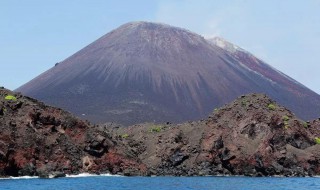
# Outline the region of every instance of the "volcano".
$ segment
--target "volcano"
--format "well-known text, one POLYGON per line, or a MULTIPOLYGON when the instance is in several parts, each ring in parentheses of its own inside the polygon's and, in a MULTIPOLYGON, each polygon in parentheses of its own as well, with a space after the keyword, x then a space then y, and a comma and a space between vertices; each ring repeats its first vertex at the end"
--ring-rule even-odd
POLYGON ((221 38, 208 39, 184 29, 163 24, 144 22, 130 22, 110 32, 55 66, 16 90, 51 105, 58 106, 94 123, 115 122, 127 125, 145 122, 179 122, 204 118, 215 108, 227 103, 241 95, 249 93, 265 93, 279 103, 289 108, 299 117, 306 120, 318 117, 320 112, 320 96, 296 81, 270 66, 243 49, 232 44, 221 38))

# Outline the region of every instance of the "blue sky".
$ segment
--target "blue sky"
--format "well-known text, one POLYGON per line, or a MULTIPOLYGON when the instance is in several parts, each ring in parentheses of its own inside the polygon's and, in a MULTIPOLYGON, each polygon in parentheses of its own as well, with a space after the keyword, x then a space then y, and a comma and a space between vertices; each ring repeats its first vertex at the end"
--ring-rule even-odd
POLYGON ((320 94, 320 47, 320 0, 228 0, 148 0, 120 0, 116 1, 106 0, 33 0, 24 1, 20 0, 0 0, 0 85, 10 89, 16 88, 52 67, 55 63, 63 60, 111 30, 125 23, 132 21, 151 21, 164 23, 185 28, 207 37, 220 36, 241 47, 251 52, 274 67, 290 76, 320 94))

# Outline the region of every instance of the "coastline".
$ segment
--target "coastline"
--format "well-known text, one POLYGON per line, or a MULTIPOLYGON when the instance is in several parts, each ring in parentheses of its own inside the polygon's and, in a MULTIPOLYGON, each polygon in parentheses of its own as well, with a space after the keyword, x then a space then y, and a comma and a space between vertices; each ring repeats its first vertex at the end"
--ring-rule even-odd
MULTIPOLYGON (((104 174, 97 174, 85 173, 81 173, 79 174, 73 174, 69 175, 68 173, 65 177, 58 177, 61 178, 75 178, 92 177, 124 177, 126 176, 117 175, 113 175, 108 173, 104 174)), ((7 177, 0 177, 0 180, 11 180, 28 179, 56 179, 57 177, 52 176, 54 175, 49 175, 49 178, 42 178, 38 176, 23 176, 15 177, 11 176, 7 177)))
MULTIPOLYGON (((151 176, 130 176, 129 178, 141 177, 150 178, 164 177, 183 178, 205 178, 209 177, 216 178, 224 177, 229 178, 237 177, 242 178, 320 178, 320 175, 310 176, 286 176, 282 175, 268 176, 263 176, 259 177, 255 176, 235 175, 216 175, 196 176, 173 176, 169 175, 163 176, 158 176, 155 175, 151 176)), ((97 177, 127 177, 129 176, 119 175, 114 175, 109 173, 103 174, 83 173, 79 173, 81 174, 68 174, 64 177, 57 177, 60 178, 78 178, 97 177)), ((52 175, 50 175, 49 178, 42 178, 38 176, 23 176, 15 177, 11 176, 7 177, 0 177, 0 180, 19 180, 38 179, 58 179, 52 175)))

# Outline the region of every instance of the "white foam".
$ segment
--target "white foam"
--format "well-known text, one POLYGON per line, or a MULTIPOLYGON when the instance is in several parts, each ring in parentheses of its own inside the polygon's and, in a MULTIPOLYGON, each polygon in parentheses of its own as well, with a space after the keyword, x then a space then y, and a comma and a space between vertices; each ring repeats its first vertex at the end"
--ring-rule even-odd
MULTIPOLYGON (((96 174, 84 173, 80 173, 82 174, 72 175, 68 175, 67 173, 66 177, 69 178, 73 178, 90 177, 122 177, 121 175, 117 175, 107 174, 109 173, 105 174, 96 174)), ((25 176, 15 177, 9 176, 11 177, 1 178, 0 179, 1 180, 7 180, 24 179, 37 179, 40 177, 36 176, 25 176)), ((54 178, 51 174, 49 177, 50 178, 54 178)))
POLYGON ((123 177, 125 176, 119 175, 105 174, 100 174, 100 176, 111 177, 123 177))
POLYGON ((82 174, 72 175, 67 175, 65 176, 69 178, 73 178, 88 177, 100 177, 98 176, 102 177, 100 176, 107 177, 123 177, 120 175, 104 174, 96 174, 84 173, 80 173, 82 174))
POLYGON ((36 176, 25 176, 15 177, 9 176, 11 177, 4 178, 0 178, 0 180, 4 180, 9 179, 9 180, 16 179, 35 179, 40 177, 36 176))

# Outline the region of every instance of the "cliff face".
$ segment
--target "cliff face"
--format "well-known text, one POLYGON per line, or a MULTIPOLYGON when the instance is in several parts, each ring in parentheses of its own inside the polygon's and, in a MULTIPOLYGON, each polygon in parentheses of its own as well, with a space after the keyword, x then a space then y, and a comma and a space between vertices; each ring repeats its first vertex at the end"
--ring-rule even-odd
POLYGON ((4 89, 0 89, 0 176, 12 176, 35 175, 44 177, 48 177, 49 174, 56 175, 74 174, 83 172, 87 172, 100 173, 98 172, 122 173, 143 174, 145 167, 136 159, 126 155, 127 152, 125 147, 118 143, 102 128, 91 126, 87 123, 76 118, 67 112, 57 108, 46 106, 42 103, 35 100, 4 89))
POLYGON ((320 120, 315 120, 307 123, 298 119, 287 109, 278 105, 266 96, 261 94, 252 94, 238 98, 233 102, 217 110, 205 120, 179 124, 147 124, 124 127, 111 123, 107 125, 93 126, 74 117, 69 113, 60 109, 48 106, 35 100, 4 89, 0 89, 0 176, 6 176, 37 175, 45 178, 51 175, 58 177, 67 174, 75 174, 83 172, 96 173, 107 173, 129 175, 235 175, 268 176, 278 175, 295 176, 320 175, 320 120))
POLYGON ((259 60, 249 53, 223 40, 207 40, 199 35, 183 29, 162 24, 143 22, 132 22, 124 25, 110 32, 31 81, 16 90, 49 104, 63 108, 82 118, 96 123, 100 123, 113 121, 127 125, 146 122, 182 122, 204 118, 216 107, 219 107, 241 95, 249 93, 264 93, 291 109, 302 119, 310 119, 316 117, 315 113, 320 113, 320 96, 288 77, 259 60))
POLYGON ((319 120, 307 123, 298 119, 287 109, 278 105, 273 101, 264 95, 258 94, 252 94, 247 96, 243 96, 237 99, 232 103, 217 110, 206 120, 176 125, 169 124, 165 125, 154 125, 150 124, 134 126, 127 128, 117 129, 113 131, 119 135, 127 134, 126 142, 128 146, 142 151, 138 152, 136 156, 140 158, 148 167, 151 174, 160 175, 234 175, 267 176, 279 175, 292 176, 302 176, 315 175, 320 173, 320 144, 315 143, 320 136, 319 129, 320 129, 319 120))

